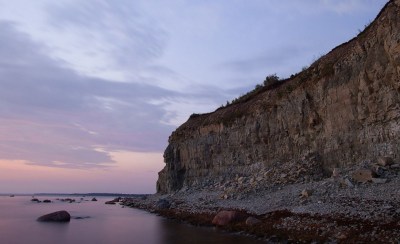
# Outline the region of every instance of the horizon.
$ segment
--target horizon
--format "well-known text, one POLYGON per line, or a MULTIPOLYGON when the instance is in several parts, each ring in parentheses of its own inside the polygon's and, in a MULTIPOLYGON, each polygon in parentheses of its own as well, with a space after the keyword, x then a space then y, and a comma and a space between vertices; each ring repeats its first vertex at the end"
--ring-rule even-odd
POLYGON ((242 3, 229 1, 193 3, 178 1, 166 3, 161 1, 89 0, 84 3, 74 0, 28 2, 21 0, 11 2, 0 0, 0 71, 2 88, 0 98, 0 190, 1 194, 35 194, 25 192, 122 192, 119 194, 154 194, 158 172, 164 167, 163 154, 169 135, 193 113, 212 112, 225 103, 251 90, 272 73, 284 78, 298 72, 337 46, 352 39, 370 23, 388 1, 364 0, 341 1, 325 0, 278 1, 242 3))

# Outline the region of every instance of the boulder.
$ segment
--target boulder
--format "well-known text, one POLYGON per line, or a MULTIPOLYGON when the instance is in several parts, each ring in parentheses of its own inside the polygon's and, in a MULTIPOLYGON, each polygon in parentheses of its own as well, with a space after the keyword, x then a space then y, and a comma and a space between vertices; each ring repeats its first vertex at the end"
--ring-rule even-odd
POLYGON ((67 198, 63 199, 58 199, 63 202, 67 202, 71 203, 75 202, 75 199, 67 198))
POLYGON ((170 208, 171 205, 169 201, 165 199, 159 199, 156 204, 156 209, 160 210, 162 209, 166 209, 170 208))
POLYGON ((40 202, 40 200, 36 198, 31 199, 32 202, 40 202))
POLYGON ((105 202, 105 204, 115 204, 121 200, 121 197, 117 197, 119 198, 116 198, 110 201, 105 202))
POLYGON ((44 222, 69 222, 71 218, 70 214, 67 211, 63 210, 61 211, 59 211, 44 215, 38 218, 37 221, 44 222))
POLYGON ((92 201, 97 201, 97 199, 96 198, 92 198, 91 202, 92 201))
POLYGON ((368 169, 360 169, 355 171, 354 171, 352 175, 352 179, 357 182, 362 183, 369 182, 367 181, 372 181, 373 176, 374 176, 372 171, 368 169))
POLYGON ((43 203, 51 203, 51 200, 45 199, 47 200, 43 200, 43 203))
POLYGON ((245 225, 251 226, 261 223, 261 220, 257 219, 258 218, 252 217, 251 216, 247 218, 245 222, 247 224, 245 225))
POLYGON ((212 224, 220 226, 224 226, 229 224, 235 221, 238 217, 238 213, 235 211, 228 211, 225 210, 218 212, 216 216, 213 218, 212 223, 212 224))

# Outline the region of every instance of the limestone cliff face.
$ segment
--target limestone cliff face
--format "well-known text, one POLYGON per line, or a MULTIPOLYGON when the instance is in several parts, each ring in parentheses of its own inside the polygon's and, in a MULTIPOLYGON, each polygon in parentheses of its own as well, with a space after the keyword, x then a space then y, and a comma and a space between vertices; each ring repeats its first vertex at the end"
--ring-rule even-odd
POLYGON ((337 47, 314 63, 306 70, 289 79, 264 89, 245 100, 231 105, 208 114, 193 116, 170 135, 169 144, 164 155, 166 166, 159 174, 157 185, 157 192, 166 193, 178 190, 184 186, 193 186, 218 182, 234 177, 252 175, 262 176, 267 184, 290 176, 293 183, 299 176, 319 177, 337 167, 343 168, 360 163, 365 160, 373 160, 380 156, 389 156, 396 160, 400 160, 400 0, 392 0, 384 8, 375 20, 366 30, 350 41, 337 47))

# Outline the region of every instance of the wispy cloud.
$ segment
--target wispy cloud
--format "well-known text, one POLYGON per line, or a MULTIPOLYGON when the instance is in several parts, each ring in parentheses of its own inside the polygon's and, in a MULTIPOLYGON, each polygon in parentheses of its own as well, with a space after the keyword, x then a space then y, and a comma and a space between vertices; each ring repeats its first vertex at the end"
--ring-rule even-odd
POLYGON ((364 10, 367 9, 365 5, 366 5, 368 1, 363 0, 322 0, 322 6, 327 10, 333 11, 340 14, 347 14, 356 11, 364 10))
POLYGON ((115 2, 100 0, 74 1, 63 1, 51 2, 47 5, 46 12, 47 16, 46 23, 47 30, 52 33, 51 37, 60 39, 53 41, 54 47, 53 54, 66 60, 70 66, 86 75, 123 81, 138 81, 143 69, 152 64, 153 60, 162 55, 167 41, 167 34, 157 23, 148 16, 142 14, 138 2, 122 0, 115 2))
POLYGON ((1 132, 0 156, 5 159, 13 159, 28 160, 33 163, 50 165, 60 167, 95 167, 111 161, 109 156, 97 148, 102 148, 106 150, 126 150, 147 151, 162 150, 166 143, 166 139, 173 127, 166 125, 159 124, 166 112, 161 108, 150 103, 153 98, 157 97, 180 96, 177 93, 149 85, 133 83, 122 83, 85 77, 77 74, 70 69, 64 68, 56 61, 47 57, 40 51, 44 49, 38 44, 30 40, 29 36, 16 31, 14 24, 2 22, 0 26, 0 80, 2 87, 0 91, 0 114, 2 121, 1 132))

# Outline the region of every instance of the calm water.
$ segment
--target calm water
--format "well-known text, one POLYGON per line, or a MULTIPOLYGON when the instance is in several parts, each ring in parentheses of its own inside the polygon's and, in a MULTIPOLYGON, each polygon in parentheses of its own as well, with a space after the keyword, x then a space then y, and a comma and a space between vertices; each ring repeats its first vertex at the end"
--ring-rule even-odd
MULTIPOLYGON (((143 211, 129 208, 123 208, 118 205, 105 205, 104 202, 111 199, 98 197, 98 202, 84 201, 77 203, 67 203, 54 200, 61 197, 37 197, 41 200, 50 199, 54 203, 39 203, 31 202, 31 196, 18 196, 14 197, 0 196, 0 243, 11 244, 39 243, 43 244, 86 243, 110 243, 114 244, 123 243, 142 243, 146 244, 177 243, 236 243, 240 244, 253 243, 262 243, 251 238, 225 233, 213 228, 201 228, 174 222, 143 211), (35 221, 39 216, 59 210, 66 210, 74 217, 83 217, 90 216, 90 218, 80 219, 73 219, 68 223, 43 223, 35 221)), ((84 200, 91 200, 87 196, 84 200)), ((81 198, 74 198, 79 202, 81 198)))

